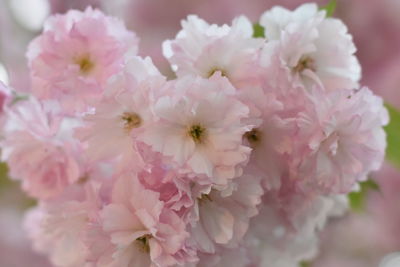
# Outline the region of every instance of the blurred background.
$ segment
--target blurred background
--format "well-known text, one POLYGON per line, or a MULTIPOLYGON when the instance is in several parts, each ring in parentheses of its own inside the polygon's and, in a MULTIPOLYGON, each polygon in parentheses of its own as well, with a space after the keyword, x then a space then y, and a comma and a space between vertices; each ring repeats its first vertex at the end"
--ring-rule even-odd
MULTIPOLYGON (((163 40, 173 38, 180 28, 180 21, 190 14, 197 14, 211 23, 229 23, 236 15, 244 14, 256 23, 264 11, 275 5, 280 5, 292 9, 307 1, 295 0, 161 0, 0 0, 0 80, 22 93, 30 88, 25 56, 26 47, 30 40, 40 33, 44 21, 50 14, 67 12, 70 8, 83 9, 89 5, 103 10, 108 14, 122 18, 129 29, 135 31, 141 39, 140 52, 141 56, 151 56, 154 62, 165 75, 172 76, 171 71, 161 52, 161 44, 163 40)), ((306 265, 314 267, 377 267, 384 256, 400 250, 400 171, 386 162, 382 170, 372 176, 379 189, 374 186, 364 186, 362 192, 352 196, 352 210, 344 217, 331 222, 321 234, 321 255, 313 262, 306 265)), ((348 26, 358 49, 357 55, 363 68, 362 84, 368 86, 389 103, 400 109, 400 0, 339 0, 334 16, 342 19, 348 26)), ((18 184, 8 179, 6 166, 0 165, 0 267, 43 267, 50 266, 45 258, 33 252, 22 230, 21 222, 24 210, 35 204, 20 192, 18 184)), ((318 5, 326 5, 328 0, 317 0, 318 5)))

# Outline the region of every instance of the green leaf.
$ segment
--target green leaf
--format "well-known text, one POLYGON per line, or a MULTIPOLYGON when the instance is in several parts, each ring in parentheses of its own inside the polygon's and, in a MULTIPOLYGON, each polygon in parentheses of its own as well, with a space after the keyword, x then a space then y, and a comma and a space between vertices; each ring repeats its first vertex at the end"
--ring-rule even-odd
POLYGON ((257 23, 253 25, 253 37, 256 38, 263 38, 265 37, 264 32, 264 27, 262 26, 258 23, 257 23))
POLYGON ((353 211, 358 212, 363 212, 365 207, 365 203, 368 192, 372 191, 379 191, 379 185, 375 183, 376 182, 371 179, 368 180, 360 183, 360 190, 357 192, 353 192, 348 195, 349 201, 350 206, 353 211))
POLYGON ((12 184, 11 180, 9 179, 7 175, 8 173, 7 165, 4 163, 0 163, 0 190, 12 184))
POLYGON ((388 110, 390 118, 390 122, 385 128, 385 129, 387 136, 387 142, 386 157, 388 161, 389 161, 396 166, 400 168, 400 112, 390 105, 388 104, 385 105, 388 110))
POLYGON ((300 263, 300 267, 309 267, 312 265, 309 263, 304 261, 300 263))
POLYGON ((328 4, 320 8, 320 10, 325 10, 326 12, 326 17, 332 17, 336 9, 337 4, 336 0, 331 0, 328 4))
POLYGON ((29 100, 29 96, 27 95, 20 95, 13 91, 12 94, 13 98, 11 102, 11 105, 17 104, 16 103, 21 101, 25 101, 29 100))
POLYGON ((20 183, 14 180, 11 180, 8 176, 8 168, 6 164, 2 162, 0 162, 0 195, 7 191, 10 192, 10 191, 22 196, 18 196, 18 200, 21 208, 23 209, 27 209, 37 205, 37 200, 34 199, 29 197, 24 193, 20 191, 20 183))

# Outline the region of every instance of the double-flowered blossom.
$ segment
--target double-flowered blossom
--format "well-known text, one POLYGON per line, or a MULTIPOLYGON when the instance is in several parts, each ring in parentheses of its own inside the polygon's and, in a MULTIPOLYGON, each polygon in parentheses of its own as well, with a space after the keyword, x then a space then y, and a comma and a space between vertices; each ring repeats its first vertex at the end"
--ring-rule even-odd
POLYGON ((185 229, 185 223, 175 212, 165 207, 164 202, 159 199, 159 193, 151 190, 146 190, 140 183, 134 174, 127 173, 118 178, 114 187, 111 198, 111 203, 105 206, 101 212, 101 217, 103 230, 110 238, 113 248, 109 257, 110 263, 103 266, 154 266, 175 266, 181 259, 181 255, 180 250, 184 249, 184 242, 188 235, 185 229))
POLYGON ((304 4, 294 11, 290 11, 281 7, 275 7, 265 12, 260 19, 260 23, 265 29, 265 36, 268 41, 263 50, 262 60, 262 64, 271 68, 276 72, 286 72, 290 81, 296 84, 300 84, 306 87, 311 87, 316 84, 322 85, 328 90, 334 90, 339 88, 346 89, 352 89, 358 86, 358 83, 361 77, 361 69, 357 59, 354 54, 356 49, 352 40, 352 36, 348 33, 347 28, 340 20, 333 18, 326 18, 326 12, 318 10, 317 4, 304 4))
POLYGON ((80 163, 82 159, 79 156, 81 146, 71 135, 71 130, 76 126, 77 122, 72 119, 65 118, 58 114, 57 107, 52 105, 44 105, 33 97, 27 100, 22 100, 6 110, 7 119, 3 128, 5 138, 1 141, 2 151, 2 160, 6 160, 9 164, 11 178, 22 180, 23 187, 31 196, 42 199, 53 197, 59 194, 69 185, 79 180, 81 173, 80 163))
POLYGON ((237 247, 247 230, 249 225, 249 219, 258 213, 257 205, 261 203, 261 198, 263 191, 258 178, 247 175, 245 175, 233 181, 230 187, 223 190, 218 190, 218 188, 205 188, 201 190, 194 190, 195 196, 197 195, 195 206, 193 211, 195 218, 194 222, 192 221, 191 233, 199 251, 205 253, 214 254, 218 250, 218 246, 229 247, 237 247))
POLYGON ((55 267, 295 267, 315 256, 318 250, 318 234, 330 217, 342 215, 347 207, 346 196, 382 164, 386 143, 383 127, 389 120, 381 99, 366 88, 359 87, 360 69, 351 35, 340 20, 330 18, 314 4, 304 4, 293 12, 278 6, 264 13, 258 23, 264 27, 266 37, 254 37, 253 26, 245 16, 236 17, 230 25, 217 26, 192 15, 182 22, 182 29, 175 38, 164 42, 163 51, 177 77, 168 81, 149 59, 137 56, 138 40, 119 20, 104 15, 98 10, 73 11, 49 18, 42 34, 31 43, 28 54, 32 80, 31 96, 22 96, 0 83, 1 159, 8 163, 10 176, 22 182, 23 189, 40 202, 26 217, 26 228, 36 250, 47 255, 55 267))
POLYGON ((196 76, 188 76, 168 84, 163 90, 165 95, 161 96, 154 105, 154 112, 157 119, 152 126, 147 128, 141 139, 155 150, 173 159, 181 169, 202 176, 195 179, 201 179, 205 183, 226 184, 228 180, 239 176, 242 172, 241 166, 247 162, 250 152, 250 148, 242 144, 242 135, 251 128, 245 120, 249 112, 248 107, 237 99, 237 92, 227 79, 217 73, 209 79, 196 76))
POLYGON ((48 254, 51 261, 55 266, 69 267, 78 266, 84 266, 89 258, 90 247, 86 244, 89 239, 90 227, 96 221, 101 203, 101 198, 97 195, 100 189, 98 184, 87 184, 86 186, 65 192, 51 202, 43 202, 37 207, 28 212, 25 221, 25 227, 29 235, 33 240, 34 248, 39 252, 48 254))
POLYGON ((385 141, 385 133, 382 126, 388 124, 388 115, 386 110, 383 106, 382 99, 376 96, 366 87, 356 91, 346 90, 339 90, 327 93, 323 92, 314 92, 312 99, 311 111, 307 109, 301 114, 298 123, 300 140, 305 141, 305 147, 299 147, 299 155, 296 155, 296 160, 300 161, 298 168, 297 178, 304 181, 304 185, 313 191, 321 190, 327 193, 348 193, 357 182, 366 180, 368 173, 379 169, 384 159, 385 141))
POLYGON ((40 99, 56 99, 70 112, 85 111, 94 98, 98 98, 104 92, 104 86, 109 78, 120 71, 123 66, 126 56, 137 53, 138 40, 134 33, 128 31, 120 20, 106 16, 102 13, 89 7, 84 12, 70 11, 64 15, 56 15, 48 19, 44 26, 44 32, 31 43, 27 54, 33 83, 31 92, 40 99))
POLYGON ((151 107, 154 106, 155 96, 165 82, 165 78, 161 75, 152 63, 150 58, 142 59, 138 57, 134 57, 128 61, 122 72, 111 79, 106 87, 106 91, 102 99, 94 105, 94 109, 83 117, 83 126, 78 132, 76 136, 88 145, 87 153, 91 161, 120 158, 119 168, 123 170, 136 166, 137 167, 141 165, 141 158, 137 152, 136 141, 145 131, 148 126, 153 120, 153 115, 151 107))
POLYGON ((253 34, 253 28, 251 23, 246 17, 241 16, 233 20, 232 26, 225 25, 221 26, 209 24, 205 21, 196 16, 192 15, 182 22, 182 29, 177 35, 175 40, 168 40, 163 43, 163 52, 165 56, 169 61, 179 77, 191 74, 198 75, 205 78, 211 77, 215 72, 219 72, 237 86, 241 85, 244 86, 249 82, 256 78, 255 71, 257 71, 256 64, 263 43, 262 40, 252 38, 253 34))
MULTIPOLYGON (((331 197, 307 197, 294 193, 289 198, 285 197, 288 202, 286 207, 275 205, 269 205, 270 200, 270 196, 266 197, 264 206, 260 210, 260 215, 252 219, 249 230, 244 238, 245 248, 247 252, 246 256, 253 265, 242 265, 240 266, 263 267, 294 267, 299 266, 299 262, 309 260, 313 258, 317 252, 317 244, 318 238, 316 234, 325 224, 328 218, 342 215, 347 207, 345 196, 331 197)), ((278 196, 274 195, 273 197, 280 201, 285 200, 278 196)))

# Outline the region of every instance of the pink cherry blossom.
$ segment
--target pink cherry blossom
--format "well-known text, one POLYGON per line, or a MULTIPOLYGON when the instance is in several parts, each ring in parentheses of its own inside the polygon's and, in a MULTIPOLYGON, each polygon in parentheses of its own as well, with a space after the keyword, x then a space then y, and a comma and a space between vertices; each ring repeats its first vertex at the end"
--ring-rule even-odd
POLYGON ((186 231, 184 222, 172 211, 164 207, 164 203, 159 200, 159 193, 145 189, 133 175, 127 173, 120 177, 117 181, 112 194, 112 200, 110 204, 104 207, 101 213, 103 231, 109 235, 114 248, 112 255, 110 258, 111 262, 107 266, 172 266, 178 264, 180 258, 178 253, 183 249, 184 242, 188 235, 186 231))
POLYGON ((266 44, 262 58, 262 64, 274 68, 282 68, 286 70, 287 74, 293 82, 301 84, 309 88, 316 84, 320 86, 324 86, 327 90, 344 89, 352 89, 357 87, 361 76, 361 69, 357 59, 354 55, 356 49, 351 36, 342 21, 332 18, 325 18, 325 11, 318 11, 317 4, 304 4, 294 11, 290 11, 281 7, 276 7, 264 13, 259 21, 265 28, 265 33, 266 37, 270 42, 266 44))
POLYGON ((81 239, 81 235, 86 224, 87 210, 81 208, 81 204, 78 202, 66 202, 50 210, 43 211, 37 208, 29 212, 26 223, 28 230, 34 242, 34 246, 37 251, 44 253, 49 254, 50 259, 55 266, 64 266, 69 267, 81 265, 82 266, 85 260, 86 252, 86 248, 81 239))
POLYGON ((143 165, 142 160, 137 150, 136 145, 138 137, 142 135, 146 128, 152 121, 153 115, 151 109, 153 105, 154 97, 164 84, 165 79, 154 66, 149 58, 144 60, 138 57, 130 60, 127 64, 123 72, 113 77, 107 86, 107 91, 103 99, 96 104, 93 111, 85 115, 83 119, 84 123, 82 128, 77 131, 77 135, 82 141, 87 142, 88 147, 87 152, 89 159, 93 162, 106 159, 119 159, 119 169, 133 168, 143 165))
POLYGON ((56 266, 68 267, 81 266, 86 266, 85 264, 89 251, 86 241, 87 232, 90 225, 89 223, 95 219, 101 202, 97 195, 98 185, 88 183, 78 195, 70 195, 66 194, 61 198, 52 202, 42 203, 34 209, 28 212, 25 222, 25 226, 36 250, 42 253, 48 254, 52 262, 56 266))
POLYGON ((235 86, 243 85, 244 80, 249 80, 254 79, 259 51, 263 41, 252 38, 253 34, 253 28, 251 23, 246 17, 242 16, 233 20, 232 26, 224 25, 223 26, 211 25, 196 16, 192 15, 182 22, 182 29, 177 35, 175 39, 164 42, 163 47, 163 51, 165 56, 170 62, 179 77, 190 74, 194 75, 198 75, 205 78, 211 77, 215 72, 219 72, 230 80, 235 86))
POLYGON ((375 96, 367 87, 356 91, 342 90, 326 93, 315 90, 312 96, 312 103, 306 111, 299 116, 298 124, 300 129, 299 139, 305 141, 305 147, 300 149, 294 160, 299 161, 297 178, 304 182, 303 186, 308 187, 309 190, 321 190, 327 193, 349 193, 356 182, 365 180, 369 172, 379 169, 383 161, 386 144, 385 132, 382 127, 388 123, 388 115, 381 98, 375 96))
POLYGON ((220 76, 215 76, 211 79, 206 79, 188 76, 170 84, 164 91, 169 94, 159 98, 154 107, 155 115, 160 119, 142 135, 142 140, 153 148, 166 156, 171 156, 180 168, 185 168, 194 173, 207 176, 205 180, 224 185, 227 181, 241 174, 241 165, 247 161, 250 149, 242 144, 242 135, 250 128, 242 121, 248 114, 249 108, 235 98, 235 90, 227 80, 220 76))
POLYGON ((118 19, 106 16, 99 11, 89 7, 84 12, 76 11, 70 11, 64 15, 57 15, 49 18, 44 27, 44 32, 31 43, 27 54, 31 71, 32 83, 32 93, 40 99, 54 99, 60 101, 65 110, 69 112, 86 110, 88 104, 100 96, 108 79, 121 70, 126 54, 136 54, 138 40, 134 34, 128 31, 118 19))
POLYGON ((15 133, 13 137, 8 139, 5 145, 5 151, 7 151, 6 146, 13 146, 13 150, 10 155, 6 159, 10 167, 10 176, 23 181, 23 189, 27 191, 30 195, 39 198, 48 198, 56 195, 60 193, 69 185, 77 181, 80 177, 80 173, 79 166, 68 150, 64 148, 55 146, 35 139, 31 135, 20 132, 15 133))
MULTIPOLYGON (((292 193, 288 202, 274 203, 266 199, 260 210, 260 215, 252 219, 248 232, 244 239, 247 254, 251 261, 251 267, 293 267, 298 266, 299 262, 312 259, 316 255, 318 247, 318 233, 324 226, 328 217, 343 215, 341 214, 347 209, 346 202, 343 198, 315 197, 305 197, 298 194, 292 193)), ((275 201, 279 199, 270 198, 270 200, 275 201)))
POLYGON ((249 224, 249 219, 258 214, 258 210, 257 205, 261 203, 261 198, 263 191, 259 179, 250 175, 245 175, 234 180, 229 187, 223 189, 207 187, 203 187, 195 188, 193 193, 196 198, 196 205, 193 213, 191 235, 200 252, 215 254, 219 246, 230 247, 237 247, 247 231, 249 224))
POLYGON ((270 88, 258 88, 256 87, 246 91, 241 96, 242 100, 250 107, 250 118, 254 123, 255 127, 244 134, 244 142, 252 148, 252 151, 248 165, 248 172, 263 178, 262 182, 265 188, 271 189, 280 187, 281 180, 282 176, 286 174, 288 167, 288 162, 287 157, 292 151, 294 134, 296 130, 295 126, 294 119, 289 117, 283 116, 284 110, 283 102, 278 101, 277 95, 272 93, 270 88))
POLYGON ((193 184, 191 181, 190 177, 184 174, 180 174, 177 170, 168 165, 168 161, 163 161, 163 156, 159 153, 150 152, 150 158, 146 156, 143 160, 148 164, 138 174, 138 178, 145 188, 159 193, 160 195, 159 199, 164 202, 165 207, 175 211, 179 216, 185 220, 187 220, 188 214, 190 214, 195 202, 192 193, 192 188, 193 184))
MULTIPOLYGON (((57 117, 55 110, 46 106, 42 105, 34 99, 30 99, 16 104, 7 111, 8 119, 4 128, 7 134, 5 139, 1 141, 2 153, 2 160, 8 163, 10 170, 10 176, 15 179, 22 181, 23 189, 36 198, 44 199, 56 196, 61 193, 67 186, 76 182, 80 177, 81 174, 78 153, 80 146, 75 142, 63 131, 61 118, 57 117)), ((72 124, 64 124, 67 128, 71 128, 72 124)))

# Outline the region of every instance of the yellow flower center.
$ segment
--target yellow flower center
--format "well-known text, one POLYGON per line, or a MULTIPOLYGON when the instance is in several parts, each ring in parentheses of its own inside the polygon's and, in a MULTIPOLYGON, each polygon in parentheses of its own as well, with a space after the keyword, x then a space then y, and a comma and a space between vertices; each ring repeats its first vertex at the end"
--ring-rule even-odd
POLYGON ((309 69, 315 72, 316 71, 315 60, 310 57, 304 57, 300 59, 298 63, 293 69, 293 71, 300 73, 304 71, 305 69, 309 69))
POLYGON ((214 67, 216 68, 213 68, 207 73, 206 78, 208 78, 212 76, 217 72, 219 72, 217 71, 221 72, 221 76, 226 77, 227 77, 227 75, 226 71, 220 68, 214 67))
POLYGON ((188 135, 192 138, 195 143, 199 144, 203 142, 206 135, 206 129, 200 125, 199 124, 195 124, 195 125, 190 126, 188 131, 188 135))
POLYGON ((88 74, 94 69, 95 65, 93 61, 91 59, 89 55, 85 55, 80 57, 79 57, 75 59, 75 63, 79 66, 81 74, 86 75, 88 74))
POLYGON ((78 179, 77 183, 80 184, 85 184, 90 178, 88 174, 86 174, 82 176, 78 179))
POLYGON ((198 201, 200 205, 203 204, 207 202, 212 202, 212 199, 209 194, 202 194, 198 199, 198 201))
POLYGON ((142 252, 149 253, 150 251, 150 246, 149 241, 152 237, 152 235, 148 234, 144 235, 143 236, 136 239, 135 242, 139 248, 142 252))
POLYGON ((121 117, 124 122, 124 128, 129 131, 133 129, 133 128, 137 128, 141 126, 142 122, 142 120, 140 116, 136 113, 132 112, 124 112, 121 117))

